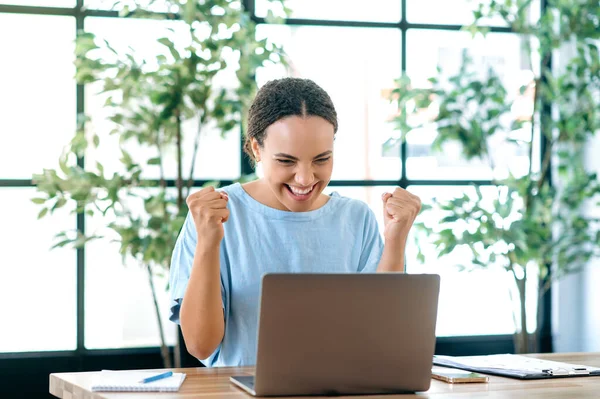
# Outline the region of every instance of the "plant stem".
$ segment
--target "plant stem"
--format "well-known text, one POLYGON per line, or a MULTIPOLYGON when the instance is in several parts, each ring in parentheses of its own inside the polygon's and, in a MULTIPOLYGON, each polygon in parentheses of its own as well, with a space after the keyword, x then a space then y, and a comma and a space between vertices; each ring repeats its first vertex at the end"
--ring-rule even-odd
POLYGON ((552 280, 549 276, 545 277, 547 278, 539 279, 538 284, 538 291, 536 315, 536 329, 533 335, 533 347, 535 352, 538 352, 540 339, 540 327, 542 323, 542 314, 540 306, 546 293, 552 280))
POLYGON ((166 183, 164 170, 163 161, 164 157, 163 156, 161 139, 160 138, 160 129, 158 129, 157 134, 157 138, 156 142, 158 155, 159 157, 159 167, 160 181, 159 183, 162 188, 166 188, 166 183))
MULTIPOLYGON (((520 325, 516 324, 516 328, 514 340, 515 344, 515 351, 518 353, 527 353, 528 349, 528 336, 527 327, 526 308, 525 304, 526 298, 526 289, 527 273, 525 268, 523 268, 524 272, 523 278, 519 279, 514 268, 514 263, 511 259, 509 269, 512 273, 519 295, 520 321, 520 325)), ((516 318, 513 313, 513 319, 516 323, 516 318)), ((509 260, 511 255, 509 254, 509 260)))
POLYGON ((176 182, 177 194, 177 208, 180 210, 184 202, 183 197, 183 183, 182 160, 182 139, 181 118, 180 111, 177 107, 174 111, 176 127, 176 137, 177 159, 177 178, 176 182))
POLYGON ((523 345, 523 353, 527 353, 530 351, 529 344, 527 324, 526 300, 527 280, 527 271, 526 266, 523 266, 524 275, 522 279, 518 281, 520 300, 521 333, 523 345))
POLYGON ((542 166, 542 174, 537 182, 536 186, 538 191, 539 191, 546 180, 547 178, 550 167, 551 156, 552 154, 553 141, 548 141, 547 143, 543 161, 542 166))
POLYGON ((497 183, 495 177, 494 178, 495 163, 493 159, 492 153, 490 151, 489 147, 489 143, 487 137, 483 137, 484 144, 483 149, 487 155, 491 170, 492 174, 492 183, 496 185, 498 188, 497 183))
POLYGON ((163 360, 163 364, 165 368, 171 368, 172 364, 170 356, 168 346, 167 348, 164 332, 164 326, 163 326, 155 288, 153 280, 153 275, 152 268, 150 264, 146 264, 146 268, 148 273, 148 277, 155 309, 156 317, 158 325, 161 342, 161 355, 163 360))
MULTIPOLYGON (((518 346, 518 344, 517 339, 518 335, 516 332, 518 328, 518 323, 516 315, 514 308, 515 300, 513 294, 512 289, 509 285, 508 289, 509 297, 512 306, 511 308, 513 309, 511 312, 513 320, 513 323, 515 327, 515 334, 513 334, 513 341, 515 348, 515 350, 518 346)), ((509 271, 511 271, 516 280, 516 276, 514 270, 514 266, 512 262, 511 261, 507 269, 509 271)))
POLYGON ((531 119, 531 133, 529 145, 529 166, 528 175, 530 180, 532 180, 533 164, 533 147, 535 132, 535 118, 537 107, 536 103, 539 95, 540 80, 535 78, 534 83, 535 84, 534 88, 533 109, 531 119))
POLYGON ((191 165, 187 185, 186 198, 189 194, 194 180, 194 173, 196 160, 202 129, 202 119, 203 121, 202 115, 198 115, 198 123, 196 135, 194 142, 194 146, 193 148, 191 165))

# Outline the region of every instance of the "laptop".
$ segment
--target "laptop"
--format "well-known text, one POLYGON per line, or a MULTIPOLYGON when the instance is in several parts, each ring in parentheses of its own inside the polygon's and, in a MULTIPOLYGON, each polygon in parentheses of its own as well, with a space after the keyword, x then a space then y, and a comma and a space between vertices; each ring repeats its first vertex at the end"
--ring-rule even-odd
POLYGON ((435 347, 435 335, 440 279, 438 275, 426 274, 376 273, 372 274, 264 274, 262 279, 255 375, 230 376, 231 382, 254 396, 329 395, 409 393, 428 390, 431 382, 432 361, 435 347))

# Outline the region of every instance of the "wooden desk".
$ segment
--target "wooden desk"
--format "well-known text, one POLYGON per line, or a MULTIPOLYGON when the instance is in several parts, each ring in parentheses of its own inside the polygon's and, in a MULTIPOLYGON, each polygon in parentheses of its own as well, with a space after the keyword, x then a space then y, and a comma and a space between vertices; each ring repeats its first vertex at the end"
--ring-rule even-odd
MULTIPOLYGON (((60 373, 50 375, 50 393, 58 398, 69 399, 140 399, 154 397, 166 399, 217 398, 246 399, 252 397, 229 383, 229 376, 236 374, 253 373, 253 368, 195 368, 175 369, 188 375, 178 393, 125 393, 91 392, 90 387, 96 372, 60 373)), ((453 385, 433 380, 429 391, 413 395, 388 395, 368 396, 368 398, 388 399, 392 397, 405 398, 471 398, 488 397, 500 399, 509 398, 542 398, 546 399, 567 398, 576 398, 580 399, 600 397, 600 377, 584 377, 526 381, 490 376, 490 383, 462 384, 453 385)), ((600 367, 600 353, 573 353, 569 354, 547 354, 530 356, 546 359, 600 367)), ((362 396, 352 396, 357 398, 362 396)))

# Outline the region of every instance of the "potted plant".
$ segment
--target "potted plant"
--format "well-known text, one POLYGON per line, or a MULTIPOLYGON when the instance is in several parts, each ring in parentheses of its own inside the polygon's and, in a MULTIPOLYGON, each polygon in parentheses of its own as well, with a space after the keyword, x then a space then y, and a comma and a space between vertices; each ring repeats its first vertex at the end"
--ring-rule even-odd
POLYGON ((532 67, 534 53, 541 60, 539 72, 521 87, 516 96, 507 89, 493 66, 483 75, 468 53, 464 51, 459 72, 448 77, 441 67, 426 87, 415 87, 407 75, 400 78, 391 96, 400 110, 394 121, 403 139, 414 129, 425 126, 436 129, 437 135, 432 145, 433 150, 440 150, 448 143, 458 143, 466 160, 478 159, 489 163, 492 171, 498 155, 495 151, 499 144, 511 145, 527 157, 528 170, 492 177, 492 190, 486 195, 475 185, 472 197, 466 194, 449 200, 434 200, 433 204, 424 208, 425 213, 433 211, 443 215, 441 219, 417 224, 420 240, 429 240, 437 249, 437 257, 444 257, 460 247, 468 249, 472 257, 459 266, 469 269, 501 268, 511 275, 515 286, 515 349, 518 353, 538 351, 539 328, 529 332, 526 301, 531 294, 539 304, 553 282, 584 267, 590 258, 599 254, 600 242, 599 219, 584 214, 583 207, 599 198, 600 186, 597 175, 586 170, 583 155, 586 144, 600 129, 600 59, 598 48, 600 36, 600 6, 597 1, 548 0, 538 20, 530 21, 531 0, 493 1, 486 5, 480 4, 474 12, 474 23, 463 28, 475 35, 485 35, 489 29, 481 25, 482 19, 501 18, 520 39, 532 67), (527 115, 515 114, 513 104, 528 97, 532 106, 527 115), (536 156, 536 131, 540 131, 541 155, 536 156), (561 51, 561 66, 551 62, 552 55, 561 51), (537 290, 527 288, 533 280, 537 290), (435 115, 424 119, 423 114, 435 115))
MULTIPOLYGON (((173 20, 182 27, 183 35, 174 36, 174 30, 166 28, 159 42, 168 52, 153 55, 151 59, 140 59, 133 49, 118 51, 106 41, 101 41, 91 33, 79 32, 76 41, 76 80, 81 85, 98 84, 106 98, 105 109, 110 113, 111 133, 119 138, 115 153, 120 153, 120 171, 108 174, 101 161, 91 165, 82 163, 87 151, 95 149, 109 132, 97 132, 90 128, 88 115, 80 115, 80 122, 76 133, 60 158, 58 170, 48 169, 32 177, 41 196, 32 200, 41 206, 39 218, 70 203, 74 205, 74 212, 101 216, 109 229, 117 233, 122 257, 133 257, 148 273, 161 338, 161 352, 165 367, 171 367, 172 363, 166 343, 153 281, 154 276, 168 271, 172 249, 187 213, 186 198, 194 183, 194 171, 201 137, 207 128, 217 129, 223 135, 235 130, 241 131, 244 113, 256 89, 254 75, 257 68, 269 62, 281 62, 280 49, 266 40, 256 40, 254 23, 239 1, 231 0, 188 1, 164 0, 167 12, 154 14, 142 6, 122 8, 121 17, 146 18, 173 20), (167 162, 176 163, 175 187, 170 189, 164 167, 167 162), (184 138, 192 136, 194 145, 190 148, 183 148, 184 138), (219 86, 218 78, 228 73, 227 87, 219 86), (153 169, 158 172, 158 180, 146 177, 153 169), (186 165, 183 154, 187 151, 192 162, 186 165), (144 204, 142 212, 133 205, 136 201, 144 204), (133 146, 143 149, 135 154, 129 149, 133 146)), ((68 245, 79 247, 99 236, 78 231, 58 232, 56 247, 68 245)))

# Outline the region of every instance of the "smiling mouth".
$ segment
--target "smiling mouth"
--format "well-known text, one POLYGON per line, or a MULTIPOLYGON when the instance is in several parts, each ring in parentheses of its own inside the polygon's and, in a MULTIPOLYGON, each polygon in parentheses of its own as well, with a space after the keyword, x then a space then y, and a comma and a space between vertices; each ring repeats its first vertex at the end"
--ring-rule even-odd
POLYGON ((302 201, 306 200, 311 197, 315 187, 316 187, 317 183, 315 183, 309 188, 305 189, 301 189, 285 184, 286 187, 288 192, 289 192, 293 199, 300 201, 302 201))

